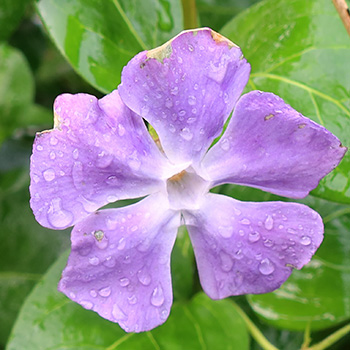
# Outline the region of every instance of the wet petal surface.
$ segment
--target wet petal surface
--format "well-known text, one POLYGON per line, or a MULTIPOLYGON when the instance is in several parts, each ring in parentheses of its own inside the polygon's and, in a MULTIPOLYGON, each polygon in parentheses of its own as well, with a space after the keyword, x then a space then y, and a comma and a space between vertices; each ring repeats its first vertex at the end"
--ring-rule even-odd
POLYGON ((226 39, 209 29, 184 32, 171 41, 156 49, 141 53, 134 57, 124 69, 122 76, 122 83, 118 88, 121 97, 126 105, 144 118, 154 127, 158 134, 163 148, 169 159, 176 163, 180 163, 199 160, 206 151, 215 137, 219 135, 225 122, 233 108, 249 78, 250 66, 243 57, 240 49, 226 39))
POLYGON ((261 203, 241 202, 228 197, 214 194, 207 194, 205 202, 199 211, 185 214, 185 219, 193 245, 202 286, 205 292, 213 299, 220 299, 233 295, 266 293, 278 288, 290 276, 293 267, 298 269, 307 264, 323 240, 323 225, 321 217, 313 210, 303 204, 280 202, 265 202, 261 203))
POLYGON ((33 154, 31 160, 31 206, 39 222, 44 226, 57 229, 61 229, 72 225, 107 203, 121 199, 141 197, 159 190, 162 185, 160 179, 167 166, 167 162, 151 138, 141 118, 133 113, 121 102, 117 90, 98 101, 95 97, 86 94, 70 95, 62 95, 57 98, 54 106, 55 114, 55 129, 38 134, 33 147, 33 154))
POLYGON ((224 183, 234 183, 254 187, 280 195, 295 198, 305 197, 310 191, 316 187, 321 179, 338 165, 347 150, 341 144, 337 137, 321 126, 306 118, 296 111, 277 96, 271 93, 265 93, 258 91, 253 91, 243 96, 238 102, 226 131, 218 143, 208 152, 203 161, 203 167, 208 176, 216 185, 224 183))
POLYGON ((83 221, 76 225, 72 233, 72 249, 67 266, 63 272, 59 286, 59 290, 66 294, 72 300, 80 304, 85 308, 94 310, 103 317, 114 322, 118 322, 123 329, 129 332, 137 332, 149 330, 165 322, 169 314, 172 303, 172 293, 170 269, 170 256, 180 221, 180 214, 166 209, 166 204, 159 195, 153 195, 134 205, 117 209, 108 209, 92 214, 83 221))

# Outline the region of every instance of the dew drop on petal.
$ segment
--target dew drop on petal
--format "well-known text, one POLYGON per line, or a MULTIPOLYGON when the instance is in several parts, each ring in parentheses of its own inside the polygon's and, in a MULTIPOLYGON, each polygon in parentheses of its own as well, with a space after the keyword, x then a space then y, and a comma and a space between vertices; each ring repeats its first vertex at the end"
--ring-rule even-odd
POLYGON ((264 225, 267 230, 271 230, 273 227, 274 222, 272 217, 270 216, 272 215, 268 215, 265 221, 265 224, 264 225))
POLYGON ((134 295, 131 296, 127 298, 129 303, 129 304, 133 305, 137 303, 138 300, 136 296, 134 295))
POLYGON ((261 273, 261 274, 265 275, 269 275, 273 273, 275 269, 274 264, 267 258, 266 258, 262 260, 261 261, 258 268, 261 273))
POLYGON ((52 199, 51 204, 48 210, 47 215, 48 220, 53 227, 58 228, 63 228, 68 226, 72 223, 73 219, 74 218, 72 213, 66 210, 63 210, 61 204, 61 199, 59 198, 54 198, 56 199, 52 199))
POLYGON ((103 263, 104 266, 109 268, 113 268, 114 267, 116 263, 114 258, 112 256, 108 256, 107 258, 106 256, 106 260, 103 263))
POLYGON ((92 302, 83 300, 79 302, 81 303, 80 304, 86 309, 91 310, 93 308, 94 304, 92 302))
POLYGON ((148 286, 151 282, 151 276, 144 270, 139 270, 137 274, 138 279, 140 283, 146 286, 148 286))
POLYGON ((59 140, 55 137, 53 135, 50 139, 50 144, 54 146, 55 145, 57 145, 58 141, 59 140))
POLYGON ((103 238, 104 236, 104 232, 101 230, 97 230, 93 232, 93 234, 96 240, 100 242, 103 238))
POLYGON ((218 229, 220 235, 225 238, 230 238, 233 234, 233 227, 231 226, 219 226, 218 229))
POLYGON ((122 250, 124 249, 126 244, 126 240, 125 237, 123 237, 119 240, 117 248, 118 250, 122 250))
POLYGON ((123 125, 122 124, 118 124, 118 132, 119 136, 120 136, 122 137, 125 133, 125 129, 123 125))
POLYGON ((260 238, 260 233, 256 231, 252 232, 250 232, 248 236, 248 240, 252 243, 253 243, 257 242, 260 238))
POLYGON ((100 289, 98 293, 99 293, 99 295, 103 297, 107 297, 110 296, 111 292, 111 288, 110 287, 106 287, 101 289, 100 289))
POLYGON ((49 157, 50 155, 50 159, 53 160, 56 158, 56 155, 54 151, 51 151, 49 157))
POLYGON ((51 168, 48 169, 43 172, 43 176, 46 181, 49 182, 50 182, 55 179, 55 171, 51 168))
POLYGON ((97 298, 97 294, 96 290, 92 289, 91 291, 90 289, 90 296, 95 298, 96 296, 97 298))
POLYGON ((195 105, 196 103, 196 97, 192 95, 188 96, 188 104, 191 105, 195 105))
POLYGON ((160 284, 153 290, 151 297, 151 303, 152 305, 157 307, 161 306, 164 302, 164 295, 163 290, 160 284))
POLYGON ((121 309, 117 304, 114 304, 112 311, 112 315, 115 319, 116 321, 125 320, 127 319, 127 316, 121 309))
POLYGON ((225 139, 221 142, 221 146, 222 150, 227 151, 228 151, 230 147, 230 143, 229 143, 228 139, 225 139))
POLYGON ((227 272, 231 270, 234 264, 232 258, 226 253, 222 251, 220 253, 221 267, 223 271, 227 272))
POLYGON ((305 246, 307 246, 311 244, 311 238, 307 236, 302 236, 300 240, 300 243, 305 246))
POLYGON ((127 278, 121 278, 119 281, 121 286, 123 287, 127 287, 130 283, 130 280, 127 278))
POLYGON ((180 133, 181 137, 185 140, 188 141, 192 140, 193 136, 193 135, 189 129, 189 128, 186 127, 182 129, 180 133))
POLYGON ((244 255, 241 249, 237 250, 239 251, 236 251, 234 255, 235 259, 239 260, 243 258, 244 256, 244 255))
POLYGON ((249 219, 245 218, 244 217, 241 221, 240 219, 240 223, 244 225, 250 225, 250 223, 251 223, 249 219))
POLYGON ((94 257, 90 257, 89 259, 89 263, 94 266, 97 266, 100 262, 99 258, 95 256, 94 257))
POLYGON ((72 153, 74 159, 77 160, 79 157, 79 150, 78 149, 74 149, 72 153))

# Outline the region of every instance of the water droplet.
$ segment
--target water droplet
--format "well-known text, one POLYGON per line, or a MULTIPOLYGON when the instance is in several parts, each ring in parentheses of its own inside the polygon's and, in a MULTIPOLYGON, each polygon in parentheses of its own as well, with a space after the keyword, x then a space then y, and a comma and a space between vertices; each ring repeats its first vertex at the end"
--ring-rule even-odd
POLYGON ((193 88, 195 89, 193 90, 198 90, 199 86, 197 83, 195 84, 194 84, 193 88))
POLYGON ((57 145, 58 141, 59 140, 55 137, 53 135, 50 139, 50 144, 54 146, 55 145, 57 145))
POLYGON ((122 250, 124 249, 126 244, 126 240, 125 237, 123 237, 119 240, 117 248, 118 250, 122 250))
POLYGON ((195 105, 196 103, 196 97, 192 95, 188 96, 188 104, 191 105, 195 105))
POLYGON ((273 263, 267 258, 266 258, 262 260, 261 261, 259 267, 258 267, 261 274, 265 275, 269 275, 274 272, 275 268, 273 263))
POLYGON ((103 297, 107 297, 110 296, 111 292, 111 288, 110 287, 106 287, 99 290, 99 295, 103 297))
POLYGON ((121 278, 119 281, 121 286, 123 287, 127 287, 130 283, 130 280, 127 278, 121 278))
POLYGON ((134 232, 138 230, 138 226, 137 225, 133 225, 135 226, 132 226, 130 230, 132 231, 130 232, 134 232))
POLYGON ((252 232, 250 232, 248 238, 248 240, 252 243, 253 243, 257 242, 260 238, 260 233, 256 231, 252 232))
POLYGON ((144 270, 139 270, 137 274, 138 279, 140 283, 146 286, 148 286, 151 282, 151 276, 144 270))
POLYGON ((36 148, 38 151, 42 151, 43 150, 43 146, 39 145, 38 144, 36 148))
POLYGON ((170 90, 171 94, 176 96, 177 95, 179 90, 177 86, 174 87, 170 90))
POLYGON ((307 246, 311 244, 311 238, 308 236, 302 236, 300 242, 302 245, 307 246))
POLYGON ((169 124, 169 130, 171 133, 175 133, 176 129, 174 125, 173 124, 169 124))
POLYGON ((172 108, 173 104, 172 100, 168 98, 167 98, 165 102, 166 109, 167 108, 169 109, 172 108))
POLYGON ((240 223, 244 225, 250 225, 250 223, 251 223, 249 219, 245 218, 241 220, 240 219, 240 223))
POLYGON ((190 141, 193 137, 193 135, 187 127, 186 127, 182 129, 180 133, 181 137, 187 141, 190 141))
POLYGON ((54 151, 51 151, 50 154, 50 159, 53 160, 56 158, 56 155, 54 151))
POLYGON ((112 315, 115 319, 116 321, 125 320, 128 318, 127 316, 116 303, 115 305, 114 303, 112 311, 112 315))
POLYGON ((74 159, 77 160, 79 156, 79 150, 78 149, 74 149, 72 153, 74 159))
POLYGON ((296 234, 298 232, 296 230, 292 228, 288 228, 287 231, 287 232, 292 234, 296 234))
POLYGON ((43 176, 46 181, 49 182, 55 179, 55 171, 51 168, 48 169, 43 172, 43 176))
POLYGON ((94 266, 97 266, 100 262, 99 258, 95 256, 94 257, 90 257, 89 259, 89 263, 94 266))
POLYGON ((106 256, 106 260, 103 263, 104 266, 109 268, 113 268, 114 267, 116 263, 114 258, 112 256, 108 256, 107 258, 106 256))
POLYGON ((233 266, 234 263, 231 257, 226 253, 222 251, 220 253, 221 267, 223 271, 227 272, 231 270, 233 266))
POLYGON ((265 221, 265 224, 264 225, 267 230, 271 230, 273 227, 274 221, 273 223, 273 218, 269 215, 268 215, 265 221))
POLYGON ((81 301, 80 302, 81 306, 82 306, 86 309, 91 310, 93 308, 94 304, 92 302, 83 300, 81 301))
POLYGON ((178 63, 180 63, 180 65, 183 61, 181 57, 179 55, 177 58, 178 63))
POLYGON ((117 201, 118 199, 118 197, 114 195, 108 195, 106 198, 109 203, 113 203, 117 201))
POLYGON ((237 250, 239 251, 236 251, 234 255, 235 259, 239 260, 243 258, 244 256, 244 255, 241 249, 237 250))
POLYGON ((141 117, 147 117, 148 114, 150 109, 148 105, 144 105, 141 109, 141 117))
POLYGON ((194 51, 194 47, 190 44, 188 45, 188 49, 191 53, 192 52, 194 51))
POLYGON ((63 210, 61 204, 61 200, 60 198, 56 198, 51 201, 51 204, 48 210, 47 215, 48 220, 51 225, 56 228, 63 228, 68 226, 72 223, 73 219, 74 218, 72 213, 66 210, 63 210))
POLYGON ((233 227, 231 226, 219 226, 218 229, 221 236, 225 238, 230 238, 233 234, 233 227))
POLYGON ((169 313, 168 312, 166 309, 162 309, 164 310, 161 310, 160 314, 160 318, 163 320, 167 319, 169 313))
POLYGON ((225 139, 221 142, 221 146, 222 150, 227 151, 229 150, 230 146, 230 144, 228 140, 226 139, 225 139))
POLYGON ((273 241, 269 239, 265 239, 263 242, 264 246, 270 248, 274 245, 274 242, 273 241))
POLYGON ((38 183, 40 181, 40 177, 37 175, 33 175, 32 178, 34 182, 34 183, 38 183))
POLYGON ((96 166, 103 169, 103 168, 107 168, 113 162, 114 156, 110 154, 107 154, 103 151, 99 153, 96 162, 96 166))
POLYGON ((93 232, 94 236, 96 239, 96 240, 100 242, 103 238, 104 236, 104 232, 102 230, 98 230, 93 232))
POLYGON ((153 292, 151 296, 151 303, 152 305, 157 307, 161 306, 164 302, 164 295, 163 290, 160 284, 153 290, 153 292))
POLYGON ((133 296, 128 297, 128 300, 129 304, 133 305, 137 303, 138 300, 136 296, 135 295, 131 295, 133 296))
POLYGON ((180 117, 182 117, 186 115, 186 111, 184 110, 180 110, 178 114, 179 114, 180 117))
POLYGON ((95 298, 96 296, 97 298, 97 294, 96 290, 92 289, 91 291, 90 289, 90 295, 95 298))
POLYGON ((118 132, 119 136, 120 136, 122 137, 125 133, 125 129, 123 125, 122 124, 118 124, 118 132))
POLYGON ((127 163, 128 163, 129 167, 133 170, 136 171, 140 168, 141 164, 140 160, 137 158, 130 158, 127 163))

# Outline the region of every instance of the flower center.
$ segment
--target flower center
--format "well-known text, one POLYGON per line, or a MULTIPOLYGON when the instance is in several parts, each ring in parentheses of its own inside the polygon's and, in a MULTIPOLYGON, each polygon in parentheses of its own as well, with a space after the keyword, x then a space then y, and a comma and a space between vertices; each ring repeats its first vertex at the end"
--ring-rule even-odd
POLYGON ((204 194, 208 192, 209 186, 209 182, 203 179, 203 178, 196 174, 192 167, 184 170, 179 173, 174 175, 168 179, 166 184, 167 192, 170 208, 174 210, 189 209, 198 209, 202 200, 204 194))

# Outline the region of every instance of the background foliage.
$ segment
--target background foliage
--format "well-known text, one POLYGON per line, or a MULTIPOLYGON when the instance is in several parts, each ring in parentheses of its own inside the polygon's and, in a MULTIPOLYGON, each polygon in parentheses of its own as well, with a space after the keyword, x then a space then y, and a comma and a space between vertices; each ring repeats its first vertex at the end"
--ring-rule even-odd
MULTIPOLYGON (((181 0, 2 0, 0 4, 0 315, 0 349, 18 350, 61 349, 238 349, 274 349, 246 320, 247 314, 271 344, 283 350, 307 349, 304 335, 311 331, 312 345, 337 332, 350 319, 350 151, 339 167, 324 179, 311 195, 302 201, 319 212, 325 221, 325 240, 313 260, 300 271, 294 271, 290 279, 277 291, 263 295, 252 295, 213 301, 203 294, 199 285, 191 247, 185 231, 180 234, 172 256, 172 269, 175 303, 168 321, 162 326, 150 332, 136 335, 124 333, 118 326, 75 304, 55 290, 65 263, 69 246, 69 230, 56 232, 43 228, 35 221, 28 204, 28 168, 34 132, 52 127, 52 104, 55 97, 62 92, 89 92, 99 97, 119 86, 121 68, 139 51, 156 47, 180 32, 191 20, 219 31, 241 47, 252 68, 252 74, 246 90, 259 89, 276 93, 305 115, 326 127, 340 138, 345 146, 350 147, 350 40, 330 0, 197 0, 197 14, 184 12, 181 0)), ((256 190, 226 184, 215 190, 240 199, 251 201, 288 200, 256 190)), ((350 348, 350 338, 348 334, 329 348, 337 350, 350 348)))

